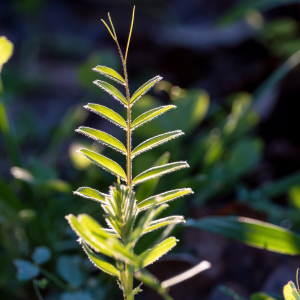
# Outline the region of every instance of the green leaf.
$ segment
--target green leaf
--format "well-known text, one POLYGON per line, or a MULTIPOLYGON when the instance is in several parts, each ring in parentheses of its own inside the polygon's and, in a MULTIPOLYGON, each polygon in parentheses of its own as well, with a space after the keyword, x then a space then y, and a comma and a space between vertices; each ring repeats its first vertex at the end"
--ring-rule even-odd
POLYGON ((72 192, 75 194, 85 198, 99 202, 102 204, 106 204, 105 197, 109 197, 109 195, 107 194, 102 193, 94 189, 87 187, 81 187, 76 190, 78 191, 72 192))
POLYGON ((276 300, 276 299, 265 293, 260 292, 258 293, 252 294, 250 298, 250 300, 276 300))
POLYGON ((4 36, 0 36, 0 73, 2 68, 2 67, 10 58, 13 52, 13 46, 12 42, 11 42, 4 36))
POLYGON ((96 81, 92 82, 102 89, 108 93, 114 98, 117 100, 126 107, 127 107, 127 101, 126 99, 120 91, 115 88, 115 87, 108 83, 100 80, 94 80, 96 81))
POLYGON ((182 135, 184 135, 184 134, 181 130, 177 130, 175 131, 174 131, 162 134, 148 139, 137 146, 132 152, 132 158, 142 153, 169 141, 182 135))
POLYGON ((187 222, 187 226, 193 227, 216 233, 241 242, 254 247, 280 253, 292 255, 300 255, 300 236, 288 230, 278 226, 264 222, 248 218, 238 217, 230 217, 212 217, 195 220, 189 219, 187 222))
POLYGON ((80 126, 76 131, 77 132, 85 135, 101 143, 110 147, 115 150, 120 152, 125 155, 127 154, 126 149, 122 142, 110 135, 102 131, 87 127, 80 126))
POLYGON ((144 113, 139 116, 133 121, 131 126, 133 130, 146 123, 161 115, 170 110, 176 108, 176 106, 174 105, 169 105, 165 106, 161 106, 150 110, 144 113))
POLYGON ((185 162, 176 162, 167 164, 161 166, 153 167, 141 173, 133 179, 132 184, 133 185, 135 185, 153 178, 164 175, 168 173, 189 167, 189 165, 185 162))
POLYGON ((97 66, 91 70, 93 70, 119 83, 123 85, 125 85, 125 82, 122 76, 114 70, 108 67, 97 65, 99 66, 97 66))
POLYGON ((300 300, 300 297, 294 284, 292 281, 289 281, 284 287, 283 292, 285 300, 300 300))
POLYGON ((177 244, 178 240, 174 237, 169 237, 162 242, 151 249, 149 249, 144 252, 140 255, 140 257, 142 260, 142 267, 145 267, 159 259, 160 257, 164 255, 173 248, 177 244))
POLYGON ((173 224, 185 223, 184 217, 182 216, 168 216, 170 217, 163 218, 150 222, 149 226, 145 229, 144 234, 147 233, 151 232, 160 228, 173 224))
POLYGON ((48 248, 44 246, 40 246, 40 247, 35 248, 33 253, 31 257, 35 263, 40 265, 41 264, 46 263, 51 257, 51 252, 48 248))
POLYGON ((159 76, 155 76, 155 77, 151 79, 145 83, 137 90, 136 91, 132 96, 130 100, 131 105, 132 105, 137 101, 139 100, 141 96, 145 94, 149 89, 162 79, 163 78, 159 76))
POLYGON ((26 281, 31 279, 34 278, 39 275, 40 271, 39 267, 38 267, 34 265, 30 262, 26 260, 18 259, 13 260, 13 262, 17 270, 17 279, 20 281, 26 281))
POLYGON ((109 274, 113 276, 117 276, 119 275, 119 271, 112 265, 104 260, 98 255, 93 252, 83 241, 82 244, 83 248, 91 262, 98 268, 104 272, 109 274))
POLYGON ((178 189, 162 193, 148 198, 142 201, 137 205, 140 211, 141 211, 145 210, 149 208, 153 205, 154 201, 156 201, 156 205, 157 205, 171 201, 175 199, 189 194, 193 194, 193 191, 189 188, 185 188, 183 189, 178 189))
POLYGON ((77 152, 81 153, 91 161, 105 170, 119 177, 126 182, 126 175, 124 171, 120 165, 106 157, 90 150, 85 149, 81 149, 77 152))
POLYGON ((103 117, 109 121, 120 127, 125 130, 127 130, 127 124, 125 120, 117 113, 110 109, 104 106, 97 104, 90 103, 87 105, 83 107, 103 117))

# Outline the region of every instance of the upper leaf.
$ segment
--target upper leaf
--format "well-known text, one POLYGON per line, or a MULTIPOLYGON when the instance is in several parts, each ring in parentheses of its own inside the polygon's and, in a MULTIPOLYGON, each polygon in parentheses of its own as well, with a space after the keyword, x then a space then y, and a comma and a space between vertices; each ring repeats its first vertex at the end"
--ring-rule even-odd
POLYGON ((142 201, 138 204, 138 207, 140 211, 145 210, 151 207, 153 205, 154 201, 156 205, 160 205, 160 204, 168 202, 185 195, 191 194, 194 192, 189 188, 186 188, 182 189, 178 189, 162 193, 148 198, 142 201))
POLYGON ((132 152, 132 158, 133 158, 138 155, 155 147, 167 142, 184 134, 181 130, 178 130, 174 131, 166 133, 150 138, 143 142, 135 148, 132 152))
POLYGON ((135 185, 153 178, 164 175, 171 172, 185 168, 189 167, 189 165, 185 162, 176 162, 167 164, 161 166, 153 167, 141 173, 133 179, 132 184, 133 185, 135 185))
POLYGON ((97 65, 99 66, 97 66, 91 70, 93 70, 115 81, 123 85, 125 85, 125 81, 121 75, 114 70, 108 67, 97 65))
POLYGON ((139 116, 133 121, 131 125, 132 129, 133 130, 142 125, 150 121, 164 113, 172 109, 176 108, 176 106, 174 105, 169 105, 165 106, 161 106, 150 110, 144 113, 139 116))
POLYGON ((115 87, 108 83, 100 80, 95 80, 93 83, 95 84, 108 93, 126 107, 127 107, 127 101, 126 99, 120 91, 115 88, 115 87))
POLYGON ((119 177, 126 182, 126 175, 124 171, 120 165, 108 158, 102 155, 87 149, 81 149, 77 151, 85 156, 91 161, 105 170, 119 177))
POLYGON ((105 118, 111 122, 125 130, 127 130, 127 124, 125 120, 117 113, 110 109, 104 106, 97 104, 90 103, 87 105, 83 107, 105 118))
POLYGON ((158 229, 172 224, 185 223, 184 217, 182 216, 168 216, 170 217, 163 218, 150 222, 149 226, 144 230, 144 234, 147 233, 151 232, 158 229))
POLYGON ((86 198, 102 203, 102 204, 106 204, 105 197, 108 197, 109 195, 102 193, 94 189, 87 187, 79 187, 77 191, 73 192, 73 193, 82 197, 86 198))
POLYGON ((132 96, 130 100, 131 105, 132 105, 143 95, 153 86, 163 78, 159 76, 155 76, 155 77, 151 79, 145 83, 139 88, 136 91, 132 96))
POLYGON ((93 139, 118 151, 125 155, 127 154, 126 149, 122 142, 110 135, 102 131, 87 127, 80 126, 76 131, 77 132, 85 135, 92 138, 93 139))

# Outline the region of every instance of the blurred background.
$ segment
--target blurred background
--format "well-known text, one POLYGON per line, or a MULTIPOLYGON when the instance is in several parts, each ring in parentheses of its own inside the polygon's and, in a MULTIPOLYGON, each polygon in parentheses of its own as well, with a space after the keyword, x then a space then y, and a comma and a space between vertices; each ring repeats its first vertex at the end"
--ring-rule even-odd
MULTIPOLYGON (((121 129, 84 109, 85 103, 100 103, 124 114, 121 106, 91 82, 102 77, 90 70, 98 64, 107 66, 121 72, 121 64, 115 44, 101 21, 110 11, 122 49, 126 47, 133 5, 136 5, 136 16, 128 57, 128 69, 131 92, 156 75, 161 75, 163 80, 134 106, 133 117, 160 104, 174 104, 179 108, 136 130, 133 140, 134 145, 156 134, 178 129, 185 131, 185 136, 143 154, 134 159, 132 171, 136 174, 155 164, 186 159, 192 168, 141 185, 137 190, 137 200, 174 188, 190 187, 195 191, 194 195, 174 201, 166 213, 182 214, 191 218, 214 216, 239 215, 273 223, 300 233, 300 148, 299 119, 300 99, 300 0, 141 0, 134 2, 130 0, 0 0, 0 34, 5 36, 14 43, 14 54, 1 73, 4 89, 0 112, 0 284, 1 300, 24 299, 95 300, 121 299, 122 295, 111 278, 99 272, 89 263, 63 216, 69 214, 88 213, 102 221, 102 211, 98 204, 71 194, 80 186, 89 186, 106 193, 115 178, 101 170, 75 152, 83 146, 102 153, 125 166, 125 157, 73 132, 78 126, 83 125, 100 129, 125 142, 125 134, 121 129), (38 269, 30 262, 40 255, 44 264, 38 269)), ((170 293, 175 299, 194 299, 223 300, 234 299, 219 286, 225 286, 234 290, 247 300, 253 292, 262 291, 281 295, 283 286, 289 280, 294 280, 296 270, 300 265, 300 259, 255 249, 214 234, 195 229, 181 228, 174 231, 180 239, 179 247, 148 269, 162 281, 204 260, 212 262, 211 269, 171 288, 170 293)), ((155 232, 136 245, 138 253, 151 244, 155 232)), ((145 288, 145 292, 136 299, 160 299, 156 293, 145 288)))

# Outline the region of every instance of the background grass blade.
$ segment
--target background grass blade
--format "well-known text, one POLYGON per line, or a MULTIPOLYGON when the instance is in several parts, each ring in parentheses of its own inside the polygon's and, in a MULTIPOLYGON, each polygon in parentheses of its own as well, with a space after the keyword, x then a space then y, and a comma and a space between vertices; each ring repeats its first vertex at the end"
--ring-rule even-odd
POLYGON ((153 167, 141 173, 133 179, 132 184, 135 185, 153 178, 161 176, 174 171, 189 167, 189 165, 185 162, 176 162, 167 164, 161 166, 153 167))
POLYGON ((127 107, 127 101, 126 99, 120 91, 110 84, 106 82, 99 80, 94 80, 96 81, 92 82, 102 89, 108 93, 114 98, 117 100, 126 107, 127 107))
POLYGON ((125 82, 122 76, 114 70, 108 67, 98 65, 96 67, 91 70, 93 70, 115 81, 123 85, 125 85, 125 82))
POLYGON ((102 193, 94 189, 87 187, 80 187, 73 193, 75 194, 82 197, 96 201, 101 203, 106 204, 105 197, 108 197, 109 195, 102 193))
POLYGON ((142 125, 152 120, 157 117, 170 110, 176 108, 176 106, 174 105, 168 105, 166 106, 161 106, 150 110, 142 114, 135 119, 132 123, 132 130, 137 128, 142 125))
POLYGON ((88 105, 84 106, 87 109, 103 117, 109 121, 120 127, 125 130, 127 130, 127 124, 125 120, 117 113, 110 109, 104 106, 97 104, 89 103, 88 105))
POLYGON ((155 136, 155 137, 150 138, 138 145, 132 152, 132 157, 134 157, 140 154, 153 148, 163 144, 184 134, 181 130, 178 130, 174 131, 155 136))
POLYGON ((124 171, 120 165, 106 157, 90 150, 85 149, 81 149, 77 151, 85 156, 91 161, 105 170, 117 176, 118 176, 125 181, 126 181, 126 175, 124 171))
POLYGON ((187 219, 186 225, 219 234, 257 248, 263 249, 279 253, 294 255, 300 255, 300 236, 288 230, 278 226, 264 222, 247 218, 226 216, 227 217, 212 217, 195 220, 187 219))
POLYGON ((102 131, 87 127, 81 127, 77 128, 76 132, 83 134, 101 143, 110 147, 115 150, 120 152, 125 155, 126 155, 126 149, 122 142, 110 135, 102 131))

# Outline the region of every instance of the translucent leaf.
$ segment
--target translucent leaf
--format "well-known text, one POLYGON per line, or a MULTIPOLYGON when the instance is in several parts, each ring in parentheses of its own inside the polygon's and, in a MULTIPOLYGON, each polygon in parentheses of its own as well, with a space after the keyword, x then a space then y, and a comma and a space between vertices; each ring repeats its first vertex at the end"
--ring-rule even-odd
POLYGON ((83 107, 101 116, 118 126, 125 130, 127 130, 127 124, 125 120, 117 113, 110 109, 104 106, 97 104, 90 103, 87 105, 83 107))
POLYGON ((93 139, 118 151, 125 155, 126 155, 126 149, 122 142, 110 135, 102 131, 87 127, 78 127, 80 128, 75 131, 77 132, 85 135, 92 138, 93 139))
POLYGON ((130 102, 132 105, 143 95, 153 86, 163 78, 159 76, 156 76, 145 83, 137 90, 136 91, 132 96, 130 100, 130 102))
POLYGON ((1 73, 2 66, 8 61, 11 56, 13 52, 13 46, 12 42, 11 42, 4 36, 0 36, 0 71, 1 73))
POLYGON ((32 257, 33 261, 38 264, 42 264, 47 262, 51 257, 51 252, 48 248, 44 246, 40 246, 40 247, 35 248, 33 253, 31 257, 32 257))
POLYGON ((115 88, 115 87, 108 83, 100 80, 94 80, 96 81, 92 82, 102 89, 108 93, 114 98, 117 100, 126 107, 127 107, 127 101, 126 99, 120 91, 115 88))
POLYGON ((149 249, 142 253, 140 256, 142 260, 142 267, 145 267, 159 259, 160 257, 164 255, 169 251, 175 246, 176 246, 178 240, 174 237, 170 237, 165 240, 151 249, 149 249))
POLYGON ((160 145, 167 142, 168 141, 178 137, 185 134, 181 131, 179 130, 175 130, 177 131, 174 131, 162 134, 146 140, 136 147, 132 152, 132 158, 142 153, 160 145))
POLYGON ((34 278, 39 275, 40 271, 39 267, 36 266, 30 262, 26 260, 18 259, 14 259, 13 262, 17 269, 17 279, 20 281, 25 281, 34 278))
POLYGON ((184 217, 182 216, 168 216, 170 217, 163 218, 150 222, 149 226, 147 228, 144 232, 144 233, 148 233, 150 232, 166 226, 173 224, 185 223, 184 217))
POLYGON ((161 106, 150 110, 144 113, 139 116, 133 121, 131 126, 133 130, 146 123, 150 121, 164 113, 172 109, 176 108, 176 106, 174 105, 168 105, 166 106, 161 106))
POLYGON ((125 85, 125 82, 122 76, 114 70, 108 67, 98 65, 97 67, 93 68, 93 70, 115 81, 123 85, 125 85))
POLYGON ((193 194, 193 191, 189 188, 185 188, 183 189, 178 189, 162 193, 148 198, 140 202, 138 205, 139 210, 142 211, 147 209, 151 207, 155 200, 157 205, 174 200, 175 199, 189 194, 193 194))
POLYGON ((78 190, 73 193, 82 197, 90 199, 101 203, 106 204, 105 199, 105 197, 108 197, 109 195, 102 193, 94 189, 87 187, 79 187, 78 190))
POLYGON ((167 164, 161 166, 153 167, 141 173, 133 179, 132 184, 135 185, 153 178, 164 175, 171 172, 185 168, 189 167, 189 165, 185 162, 176 162, 167 164))
POLYGON ((292 281, 289 281, 284 287, 283 292, 285 300, 300 300, 300 297, 294 284, 292 281))
POLYGON ((99 256, 92 251, 83 241, 82 243, 83 249, 84 249, 91 262, 98 268, 104 272, 109 274, 113 276, 117 276, 119 275, 119 271, 112 265, 104 260, 99 256))
POLYGON ((102 155, 92 151, 85 149, 83 149, 77 150, 90 160, 97 165, 101 167, 105 170, 113 174, 114 175, 118 176, 125 181, 126 181, 126 175, 124 171, 120 165, 106 157, 102 155))

